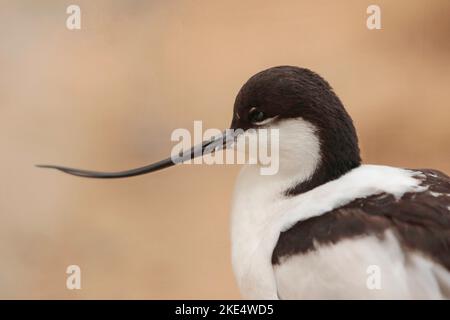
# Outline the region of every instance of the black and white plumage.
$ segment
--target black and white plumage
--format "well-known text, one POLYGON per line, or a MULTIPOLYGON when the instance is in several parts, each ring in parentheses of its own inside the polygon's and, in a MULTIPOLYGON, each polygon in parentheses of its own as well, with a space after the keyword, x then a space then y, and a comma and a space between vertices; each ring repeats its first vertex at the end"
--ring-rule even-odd
MULTIPOLYGON (((249 128, 278 128, 280 136, 280 165, 278 174, 262 176, 258 165, 244 165, 236 183, 232 208, 232 254, 233 268, 243 297, 255 299, 354 298, 386 298, 399 299, 422 298, 450 298, 450 178, 437 171, 361 164, 356 132, 350 117, 328 83, 317 74, 307 69, 287 66, 280 66, 263 71, 250 78, 237 95, 231 128, 246 131, 233 139, 241 139, 250 134, 249 128), (381 289, 373 290, 367 287, 367 268, 372 265, 378 266, 381 273, 381 289)), ((145 167, 117 173, 103 173, 50 166, 71 174, 97 178, 115 178, 131 176, 161 169, 195 156, 193 151, 187 158, 167 159, 145 167)), ((222 137, 203 143, 199 148, 204 152, 206 147, 222 145, 226 139, 222 137)))
MULTIPOLYGON (((406 170, 384 166, 362 165, 339 178, 298 196, 274 201, 266 194, 267 202, 254 204, 262 215, 257 217, 251 200, 256 194, 239 194, 247 188, 245 179, 238 182, 233 223, 233 255, 234 265, 243 292, 250 298, 285 298, 289 299, 310 298, 391 298, 395 299, 414 298, 448 298, 450 285, 449 267, 450 212, 448 208, 449 178, 426 170, 406 170), (381 290, 369 290, 366 285, 367 267, 377 265, 381 271, 381 290)), ((266 192, 261 181, 261 188, 257 191, 259 196, 266 192)))
POLYGON ((287 299, 386 298, 399 299, 422 298, 450 298, 450 179, 445 174, 430 170, 409 170, 385 166, 361 165, 356 133, 351 120, 340 101, 326 81, 316 74, 306 69, 291 67, 277 67, 256 74, 242 88, 236 100, 232 127, 254 128, 251 123, 243 123, 249 108, 258 107, 270 120, 264 126, 280 129, 280 172, 274 176, 260 176, 252 165, 244 167, 238 179, 234 197, 232 225, 233 265, 243 295, 248 298, 287 299), (367 268, 374 265, 380 269, 381 289, 373 290, 367 287, 367 268))

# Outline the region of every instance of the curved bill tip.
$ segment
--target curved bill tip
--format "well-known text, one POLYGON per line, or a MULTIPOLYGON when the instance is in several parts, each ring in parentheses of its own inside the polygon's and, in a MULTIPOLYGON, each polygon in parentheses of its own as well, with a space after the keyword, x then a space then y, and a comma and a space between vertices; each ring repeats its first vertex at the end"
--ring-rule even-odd
POLYGON ((182 152, 179 155, 170 157, 143 167, 117 172, 103 172, 79 169, 55 165, 40 164, 34 165, 39 168, 52 169, 61 171, 65 173, 81 177, 105 179, 122 178, 130 177, 144 174, 164 169, 194 158, 210 153, 215 150, 221 148, 225 148, 231 145, 235 138, 235 133, 227 129, 222 135, 214 137, 208 140, 206 140, 200 144, 182 152))

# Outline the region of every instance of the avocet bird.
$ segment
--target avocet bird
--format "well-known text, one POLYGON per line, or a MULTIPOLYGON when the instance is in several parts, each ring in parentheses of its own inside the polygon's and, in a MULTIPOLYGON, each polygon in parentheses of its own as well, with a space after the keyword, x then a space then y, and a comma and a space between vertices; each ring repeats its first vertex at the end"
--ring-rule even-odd
MULTIPOLYGON (((406 169, 376 165, 362 165, 355 128, 343 105, 328 83, 316 73, 304 68, 282 66, 268 69, 253 76, 244 85, 236 97, 231 128, 244 130, 264 128, 279 128, 279 172, 274 175, 261 175, 257 164, 244 166, 237 180, 232 209, 232 260, 234 272, 243 297, 255 299, 300 299, 309 298, 330 299, 363 298, 411 299, 422 298, 437 299, 450 297, 450 178, 436 170, 406 169), (377 276, 375 286, 371 284, 370 276, 377 276)), ((178 158, 169 158, 148 166, 122 172, 108 173, 80 170, 57 166, 46 166, 79 176, 98 178, 117 178, 137 175, 165 168, 192 158, 238 137, 226 134, 203 143, 178 158)))

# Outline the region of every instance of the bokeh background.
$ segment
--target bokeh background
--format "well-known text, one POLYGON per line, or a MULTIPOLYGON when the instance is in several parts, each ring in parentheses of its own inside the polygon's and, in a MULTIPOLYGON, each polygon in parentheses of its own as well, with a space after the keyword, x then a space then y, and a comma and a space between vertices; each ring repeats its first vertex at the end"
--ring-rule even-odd
POLYGON ((288 64, 308 67, 322 74, 333 86, 355 121, 365 162, 407 167, 431 167, 450 173, 450 0, 260 1, 256 0, 198 1, 77 0, 65 1, 0 0, 0 298, 87 298, 175 298, 240 298, 230 265, 229 214, 231 194, 238 166, 183 166, 149 175, 114 181, 87 180, 33 167, 37 163, 51 163, 102 170, 118 170, 143 165, 168 155, 173 145, 169 137, 174 128, 193 128, 193 120, 204 120, 204 127, 225 128, 229 125, 234 98, 241 85, 253 74, 268 67, 288 64), (78 32, 66 29, 66 7, 77 3, 82 9, 82 28, 78 32), (382 12, 382 30, 369 31, 366 27, 366 8, 373 3, 380 5, 382 12), (78 264, 82 271, 82 290, 66 290, 66 266, 78 264))

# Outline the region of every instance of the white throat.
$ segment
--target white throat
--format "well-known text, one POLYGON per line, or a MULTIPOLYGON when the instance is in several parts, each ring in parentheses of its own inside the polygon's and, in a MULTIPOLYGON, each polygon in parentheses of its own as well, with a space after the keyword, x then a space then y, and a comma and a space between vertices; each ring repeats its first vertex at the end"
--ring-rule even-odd
MULTIPOLYGON (((245 165, 241 172, 241 176, 245 176, 245 180, 249 181, 254 184, 264 183, 265 187, 270 186, 269 188, 265 188, 269 196, 276 196, 284 192, 298 184, 311 178, 320 164, 321 160, 320 146, 320 142, 317 128, 311 123, 299 117, 299 118, 284 120, 278 120, 274 124, 270 123, 265 124, 262 128, 267 129, 277 129, 279 133, 278 163, 279 161, 278 169, 274 175, 267 175, 261 174, 260 165, 245 165)), ((242 138, 247 135, 247 132, 242 138)))
POLYGON ((280 137, 279 155, 280 161, 280 169, 278 174, 274 176, 274 180, 281 182, 283 180, 296 184, 307 180, 312 176, 319 165, 321 160, 320 153, 320 143, 317 128, 311 123, 300 118, 283 120, 275 127, 279 129, 280 137))

